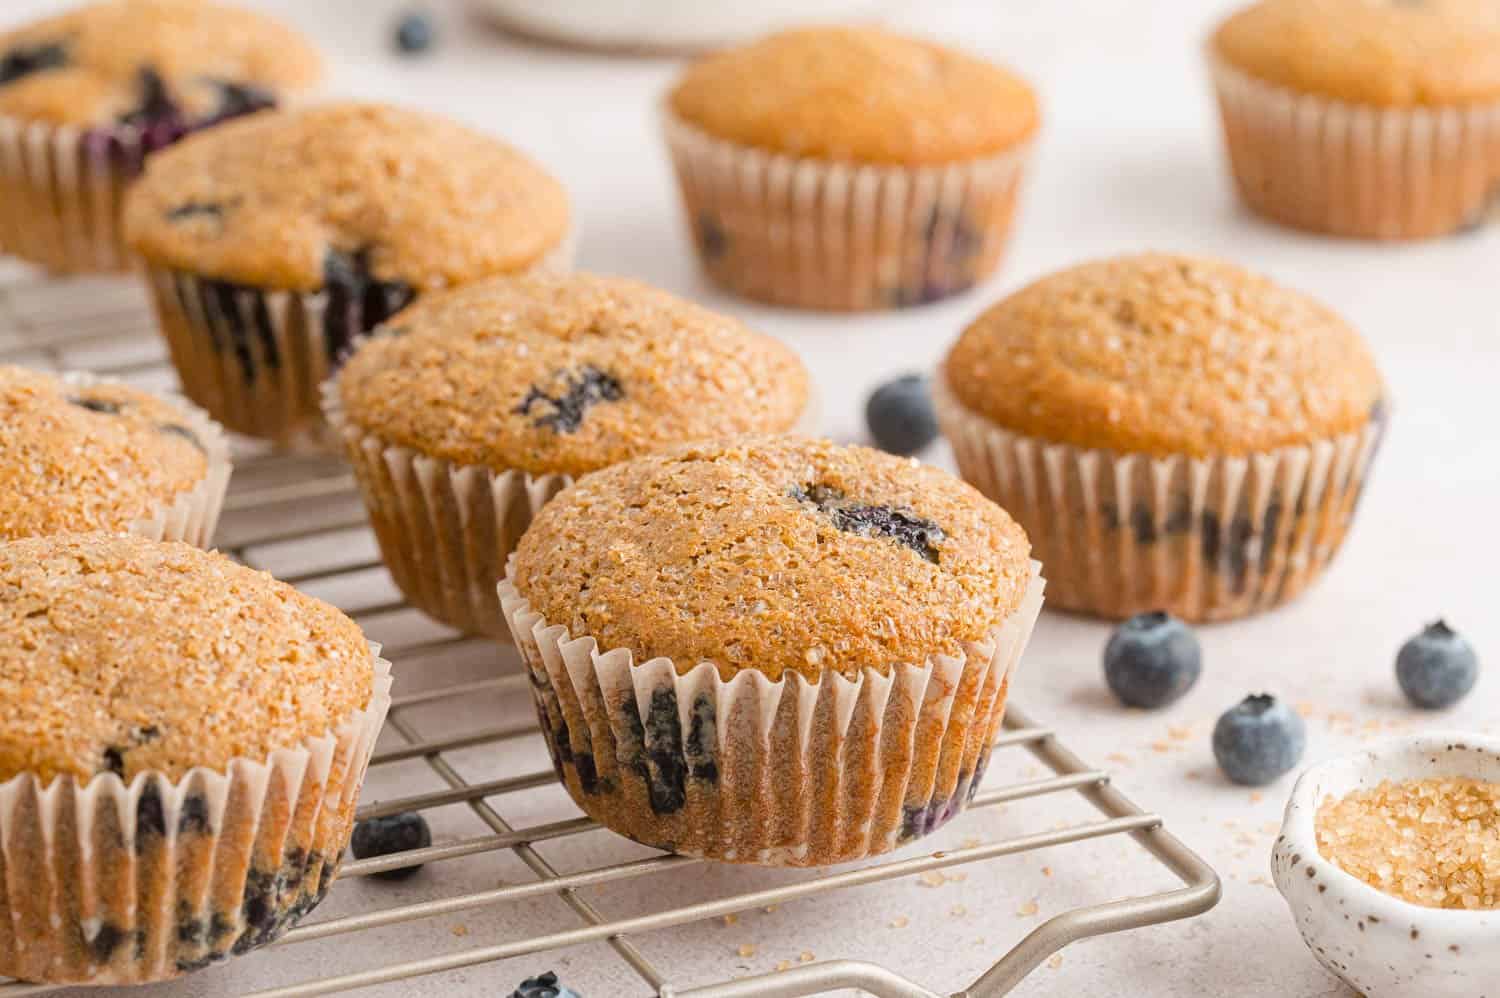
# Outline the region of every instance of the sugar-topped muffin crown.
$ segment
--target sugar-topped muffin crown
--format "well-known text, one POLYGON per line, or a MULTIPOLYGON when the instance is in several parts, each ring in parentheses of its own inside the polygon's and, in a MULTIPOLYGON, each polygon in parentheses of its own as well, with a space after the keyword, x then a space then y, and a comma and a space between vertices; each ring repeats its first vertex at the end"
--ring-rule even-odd
POLYGON ((1234 265, 1210 259, 1164 254, 1145 254, 1091 262, 1045 277, 994 305, 965 330, 944 363, 945 385, 965 407, 1009 430, 1053 442, 1112 451, 1158 454, 1236 455, 1307 443, 1363 429, 1382 404, 1385 387, 1367 346, 1346 322, 1323 304, 1234 265))
POLYGON ((938 164, 1004 152, 1031 137, 1039 123, 1037 99, 1026 82, 992 63, 943 46, 872 27, 811 27, 781 32, 751 44, 706 57, 690 67, 668 96, 674 114, 717 138, 795 156, 904 165, 938 164))
POLYGON ((578 274, 491 279, 420 299, 357 350, 340 375, 338 390, 348 421, 383 440, 458 464, 543 473, 578 474, 677 443, 738 433, 786 431, 796 424, 808 403, 807 371, 790 348, 731 319, 630 279, 578 274))
POLYGON ((1030 580, 1029 542, 1016 522, 970 487, 935 468, 868 449, 790 436, 749 436, 683 447, 588 474, 542 509, 520 544, 514 560, 515 586, 545 620, 598 640, 602 649, 627 648, 639 663, 663 655, 684 671, 707 659, 725 675, 754 668, 773 679, 796 672, 815 680, 830 669, 853 677, 868 667, 883 671, 902 663, 923 664, 936 654, 961 655, 965 642, 982 641, 1019 607, 1030 580))
POLYGON ((106 0, 0 33, 0 114, 60 124, 94 126, 142 120, 170 100, 188 122, 230 116, 244 110, 271 106, 314 86, 322 76, 321 58, 301 36, 281 23, 256 13, 201 0, 106 0))
POLYGON ((563 188, 525 155, 502 142, 440 116, 376 104, 336 103, 283 113, 257 115, 194 136, 153 157, 126 204, 126 239, 150 264, 180 269, 205 277, 271 289, 313 291, 346 278, 351 267, 363 271, 357 279, 428 291, 534 265, 565 241, 570 212, 563 188))
POLYGON ((42 782, 67 775, 86 781, 98 773, 115 772, 128 780, 141 771, 160 771, 172 780, 198 765, 222 770, 236 756, 262 761, 270 751, 326 734, 367 705, 374 689, 374 658, 357 626, 338 610, 224 556, 179 543, 97 534, 80 534, 0 543, 0 768, 0 783, 20 773, 34 773, 42 782))
POLYGON ((1500 5, 1490 0, 1261 0, 1224 20, 1211 40, 1214 52, 1233 66, 1268 83, 1347 102, 1388 106, 1437 105, 1500 100, 1500 5))
POLYGON ((0 540, 71 531, 122 531, 201 483, 209 469, 205 443, 196 437, 184 412, 167 402, 126 386, 113 384, 71 385, 51 375, 16 367, 0 366, 0 540))

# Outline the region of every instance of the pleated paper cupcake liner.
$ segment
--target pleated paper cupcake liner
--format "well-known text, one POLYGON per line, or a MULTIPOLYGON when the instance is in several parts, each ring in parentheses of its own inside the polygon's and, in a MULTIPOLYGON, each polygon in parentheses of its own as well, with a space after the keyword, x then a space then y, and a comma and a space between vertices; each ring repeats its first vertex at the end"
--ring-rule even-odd
POLYGON ((1089 450, 1029 437, 1003 429, 959 403, 940 375, 933 386, 938 416, 964 478, 1012 514, 1028 533, 1035 553, 1048 566, 1049 600, 1056 607, 1116 619, 1162 609, 1189 621, 1234 620, 1294 599, 1322 574, 1339 549, 1351 523, 1385 427, 1384 408, 1378 406, 1364 430, 1313 443, 1238 457, 1156 457, 1089 450))
POLYGON ((0 783, 0 975, 42 983, 133 984, 169 979, 273 942, 321 901, 335 876, 352 831, 361 784, 390 703, 390 666, 372 645, 376 676, 369 704, 329 733, 259 759, 236 758, 221 772, 197 767, 174 782, 157 773, 140 773, 127 785, 115 774, 102 774, 83 785, 67 776, 44 785, 31 773, 0 783))
MULTIPOLYGON (((344 414, 336 376, 323 386, 323 415, 350 462, 385 564, 407 601, 433 618, 467 633, 481 634, 508 642, 511 634, 502 617, 495 586, 504 577, 506 561, 541 508, 574 480, 566 474, 535 474, 519 469, 500 470, 451 462, 390 443, 353 425, 344 414)), ((811 396, 798 430, 811 433, 817 424, 819 406, 811 396)))
POLYGON ((702 266, 714 281, 743 297, 784 305, 835 310, 885 309, 934 301, 968 289, 998 268, 1011 228, 1031 145, 998 155, 945 166, 915 167, 847 164, 775 154, 710 136, 667 111, 663 113, 665 134, 702 266))
MULTIPOLYGON (((130 532, 155 540, 181 541, 206 549, 211 547, 232 471, 228 441, 222 428, 195 405, 173 394, 157 395, 179 410, 184 418, 184 427, 204 454, 206 465, 203 479, 193 488, 176 496, 172 502, 162 504, 131 525, 130 532)), ((64 383, 79 388, 118 383, 83 372, 67 372, 60 377, 64 383)))
MULTIPOLYGON (((330 295, 325 289, 312 293, 272 290, 205 278, 186 271, 148 265, 146 274, 157 316, 185 394, 233 432, 269 440, 287 449, 335 451, 338 441, 321 420, 320 386, 334 371, 354 340, 389 315, 367 315, 365 302, 348 303, 334 319, 329 316, 330 295)), ((531 269, 538 272, 569 270, 576 242, 571 234, 531 269)))
POLYGON ((1021 606, 983 642, 965 644, 962 657, 936 655, 924 663, 865 668, 855 680, 827 671, 814 683, 797 673, 774 682, 752 668, 723 681, 714 662, 700 662, 682 674, 664 657, 637 664, 628 649, 601 650, 595 639, 548 622, 518 593, 512 566, 498 590, 507 622, 530 673, 536 707, 559 775, 578 806, 603 825, 636 841, 672 852, 730 862, 782 866, 829 865, 884 853, 931 832, 965 809, 979 784, 1003 719, 1009 683, 1042 605, 1040 566, 1035 565, 1021 606))
POLYGON ((1241 198, 1254 212, 1290 226, 1335 235, 1375 239, 1411 239, 1439 236, 1482 223, 1493 210, 1500 191, 1500 102, 1427 108, 1392 108, 1344 103, 1271 85, 1243 73, 1210 53, 1209 58, 1230 163, 1241 198))

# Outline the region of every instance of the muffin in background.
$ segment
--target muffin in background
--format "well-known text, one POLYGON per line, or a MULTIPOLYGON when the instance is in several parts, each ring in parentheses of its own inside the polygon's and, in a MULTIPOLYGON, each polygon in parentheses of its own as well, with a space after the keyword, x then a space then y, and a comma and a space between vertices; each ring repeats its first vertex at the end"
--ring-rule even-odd
POLYGON ((145 262, 158 316, 186 394, 232 430, 286 444, 326 445, 317 391, 352 342, 422 294, 498 274, 568 268, 572 253, 569 205, 563 188, 539 166, 510 146, 439 116, 374 104, 338 103, 234 123, 190 139, 155 157, 127 200, 126 221, 129 243, 145 262))
POLYGON ((1008 515, 974 490, 938 469, 872 450, 789 436, 750 436, 691 445, 629 461, 584 477, 542 509, 522 539, 500 589, 505 615, 531 675, 536 706, 560 776, 576 803, 600 824, 640 842, 685 855, 775 866, 822 866, 884 853, 931 832, 963 810, 980 782, 1003 717, 1010 679, 1041 606, 1043 587, 1024 532, 1008 515))
POLYGON ((1116 619, 1159 609, 1192 621, 1236 618, 1270 608, 1300 594, 1328 566, 1349 528, 1387 419, 1387 390, 1367 346, 1348 324, 1323 304, 1229 263, 1189 256, 1144 254, 1091 262, 1043 278, 991 307, 965 330, 946 358, 934 385, 939 418, 964 477, 1017 516, 1048 569, 1050 600, 1059 607, 1116 619))
POLYGON ((1230 161, 1240 198, 1256 213, 1290 226, 1328 234, 1371 239, 1411 239, 1438 236, 1481 223, 1491 209, 1500 183, 1500 5, 1484 0, 1262 0, 1221 22, 1207 47, 1230 161))
POLYGON ((338 610, 214 552, 124 535, 83 534, 0 542, 0 838, 5 844, 0 881, 0 976, 50 984, 131 985, 170 979, 271 943, 320 902, 334 878, 352 831, 359 790, 390 701, 389 663, 379 659, 356 625, 338 610))
POLYGON ((0 540, 55 534, 99 531, 132 533, 158 540, 180 540, 205 548, 211 544, 231 472, 228 445, 222 429, 194 406, 79 373, 58 376, 13 366, 0 366, 0 540))
POLYGON ((298 33, 264 15, 200 0, 112 0, 87 5, 0 33, 0 250, 61 273, 124 270, 128 261, 118 221, 127 184, 139 174, 146 156, 188 135, 234 118, 304 99, 322 79, 322 58, 298 33))
POLYGON ((578 274, 489 279, 424 297, 360 345, 325 390, 325 411, 355 471, 385 562, 409 601, 438 619, 466 631, 508 638, 496 593, 507 559, 539 509, 578 475, 676 444, 734 433, 786 431, 807 421, 813 409, 807 372, 792 350, 738 322, 646 285, 625 279, 578 274))
POLYGON ((712 280, 745 297, 788 306, 851 310, 899 307, 934 301, 965 290, 995 271, 1011 229, 1023 173, 1041 116, 1035 94, 1024 81, 996 65, 943 46, 870 27, 820 27, 787 31, 701 59, 685 72, 665 98, 665 132, 700 261, 712 280))

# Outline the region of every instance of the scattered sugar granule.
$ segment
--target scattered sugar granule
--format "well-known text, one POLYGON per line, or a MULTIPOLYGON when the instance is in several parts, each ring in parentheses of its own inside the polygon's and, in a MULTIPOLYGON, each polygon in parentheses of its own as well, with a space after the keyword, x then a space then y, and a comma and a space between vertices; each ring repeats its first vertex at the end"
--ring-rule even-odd
POLYGON ((907 927, 909 924, 909 919, 904 916, 899 916, 889 921, 889 927, 895 929, 899 929, 907 927))
POLYGON ((775 966, 775 971, 782 972, 789 970, 792 965, 789 961, 781 960, 775 966))
POLYGON ((1326 798, 1316 815, 1318 852, 1353 876, 1388 894, 1427 907, 1476 910, 1500 908, 1500 784, 1463 779, 1435 778, 1397 783, 1387 781, 1370 790, 1357 791, 1341 799, 1326 798))
POLYGON ((1264 793, 1257 791, 1250 793, 1250 802, 1253 804, 1261 803, 1264 799, 1264 793))
POLYGON ((946 875, 948 882, 961 883, 967 879, 967 873, 960 871, 952 873, 946 875))
POLYGON ((767 914, 773 914, 779 910, 779 905, 774 904, 763 907, 763 911, 767 914))
POLYGON ((1049 877, 1053 876, 1053 872, 1051 866, 1044 866, 1040 869, 1043 876, 1049 877))
POLYGON ((1174 746, 1167 742, 1163 741, 1154 741, 1150 746, 1153 751, 1159 753, 1167 753, 1174 750, 1174 746))
POLYGON ((968 849, 976 848, 983 844, 983 840, 976 837, 967 837, 961 843, 961 848, 968 849))
POLYGON ((757 952, 757 945, 746 943, 740 945, 737 951, 739 956, 743 958, 750 958, 755 956, 757 952))
POLYGON ((967 915, 967 909, 963 904, 953 906, 948 913, 954 917, 963 917, 967 915))
POLYGON ((1036 915, 1039 910, 1039 904, 1037 899, 1033 898, 1026 902, 1017 909, 1017 917, 1030 917, 1036 915))
POLYGON ((727 914, 722 917, 722 924, 727 927, 735 925, 738 921, 738 915, 734 914, 727 914))
POLYGON ((918 877, 919 881, 923 886, 930 887, 939 887, 946 883, 948 878, 940 871, 934 870, 925 872, 918 877))
POLYGON ((815 954, 810 951, 804 951, 799 954, 798 961, 802 963, 807 963, 815 961, 815 954))
POLYGON ((1062 954, 1056 954, 1048 960, 1047 965, 1049 968, 1055 970, 1061 967, 1063 960, 1062 954))
POLYGON ((1264 876, 1256 876, 1249 881, 1251 885, 1270 887, 1274 888, 1274 883, 1269 879, 1264 876))
POLYGON ((450 930, 451 934, 460 938, 468 936, 469 931, 466 925, 462 924, 456 924, 450 930))
POLYGON ((1190 726, 1169 726, 1167 730, 1170 738, 1179 741, 1186 741, 1191 740, 1194 736, 1194 729, 1190 726))
POLYGON ((1130 756, 1120 753, 1111 753, 1106 756, 1106 761, 1112 762, 1124 766, 1129 766, 1133 764, 1133 760, 1130 756))

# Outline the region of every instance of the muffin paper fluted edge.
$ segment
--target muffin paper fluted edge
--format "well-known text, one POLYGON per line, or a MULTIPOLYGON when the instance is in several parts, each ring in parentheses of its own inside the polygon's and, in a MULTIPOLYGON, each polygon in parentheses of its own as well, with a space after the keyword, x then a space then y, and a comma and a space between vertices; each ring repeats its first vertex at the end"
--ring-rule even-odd
POLYGON ((1384 404, 1377 405, 1363 430, 1311 443, 1238 457, 1157 457, 1085 449, 1022 435, 1002 428, 958 402, 940 371, 933 381, 938 418, 963 478, 1015 516, 1048 569, 1050 604, 1061 608, 1116 619, 1162 609, 1190 621, 1234 619, 1274 607, 1297 596, 1322 574, 1341 546, 1360 500, 1388 418, 1384 404))
POLYGON ((1031 141, 1001 153, 945 165, 913 167, 835 162, 779 154, 713 137, 662 108, 662 124, 697 253, 705 272, 720 285, 747 298, 789 306, 835 310, 885 309, 932 302, 968 289, 995 271, 1008 242, 1032 145, 1031 141))
MULTIPOLYGON (((364 331, 355 331, 342 342, 328 342, 324 319, 329 299, 328 291, 304 292, 269 289, 214 280, 182 270, 146 263, 146 278, 156 314, 185 394, 231 431, 271 441, 285 449, 321 452, 337 450, 338 438, 323 422, 320 412, 320 385, 335 372, 342 357, 364 331)), ((557 246, 524 272, 566 272, 572 268, 577 234, 571 229, 557 246)))
POLYGON ((1481 223, 1500 203, 1500 101, 1440 107, 1390 108, 1341 102, 1317 95, 1298 93, 1257 79, 1231 66, 1210 50, 1207 55, 1230 165, 1241 198, 1255 212, 1285 225, 1330 234, 1370 239, 1412 239, 1439 236, 1481 223))
MULTIPOLYGON (((339 441, 350 464, 384 562, 407 601, 434 618, 467 633, 481 634, 508 642, 511 634, 502 617, 495 585, 504 577, 506 561, 540 509, 575 479, 567 474, 536 474, 519 469, 497 470, 481 466, 456 464, 387 441, 354 425, 345 415, 335 376, 322 386, 323 421, 339 441)), ((819 417, 818 399, 811 391, 798 429, 809 433, 819 417)))
POLYGON ((933 655, 926 663, 864 669, 855 680, 829 670, 814 683, 799 674, 773 681, 752 667, 725 681, 713 662, 700 662, 683 674, 665 657, 637 663, 628 648, 601 650, 596 640, 545 620, 518 591, 512 562, 498 588, 504 614, 531 678, 535 704, 558 774, 579 807, 601 824, 636 841, 677 853, 730 862, 782 866, 828 865, 880 854, 922 837, 963 811, 978 787, 1003 719, 1010 680, 1042 606, 1044 583, 1036 563, 1020 606, 982 642, 965 643, 962 656, 933 655))
MULTIPOLYGON (((178 495, 169 503, 163 503, 131 525, 130 532, 154 540, 181 541, 203 548, 211 547, 232 472, 229 444, 222 427, 198 407, 175 393, 152 393, 157 397, 178 409, 194 439, 202 449, 206 464, 203 478, 195 487, 178 495)), ((74 371, 59 376, 65 385, 81 388, 122 383, 112 379, 99 378, 89 373, 74 371)))
POLYGON ((390 703, 391 667, 372 643, 373 681, 368 705, 325 734, 256 759, 234 758, 223 772, 199 766, 172 782, 159 773, 139 773, 128 785, 110 772, 81 785, 70 776, 44 784, 27 772, 0 783, 0 976, 45 983, 134 984, 169 979, 273 942, 321 900, 337 872, 353 828, 361 785, 390 703))

